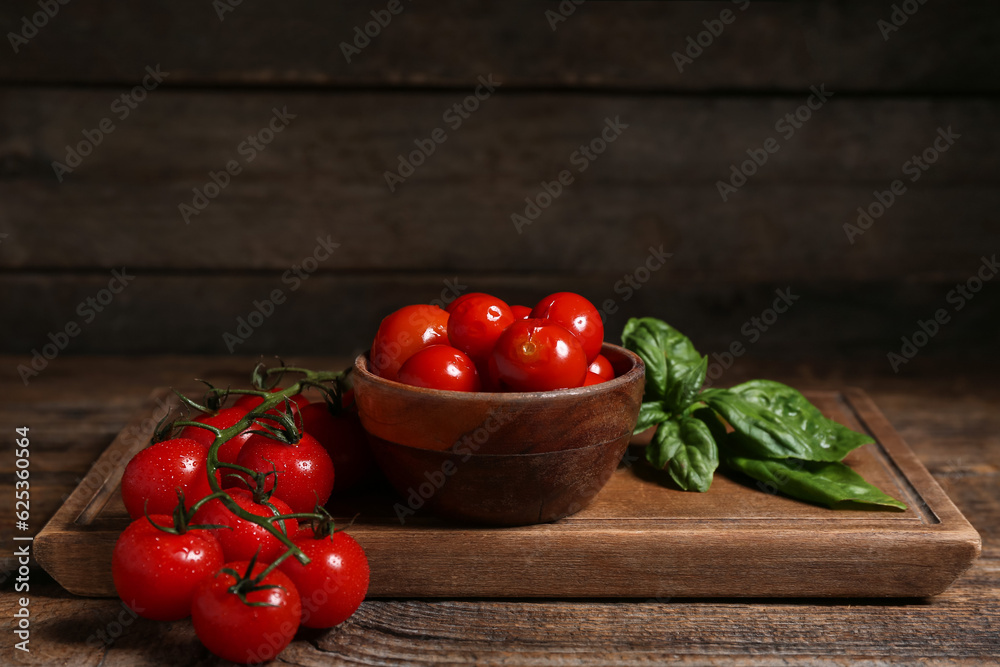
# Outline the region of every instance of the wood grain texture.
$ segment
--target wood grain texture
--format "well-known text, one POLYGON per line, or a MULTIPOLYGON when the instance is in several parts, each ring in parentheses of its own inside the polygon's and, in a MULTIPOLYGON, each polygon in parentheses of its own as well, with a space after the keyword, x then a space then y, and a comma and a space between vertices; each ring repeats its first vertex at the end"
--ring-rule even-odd
MULTIPOLYGON (((1000 394, 991 360, 965 366, 922 355, 899 375, 864 359, 762 360, 747 355, 725 374, 726 385, 765 376, 803 388, 821 389, 853 383, 864 387, 983 536, 983 557, 945 593, 930 600, 906 604, 895 600, 603 601, 368 601, 345 626, 316 635, 302 635, 281 657, 287 664, 469 664, 599 665, 612 663, 638 665, 673 663, 727 667, 787 665, 814 667, 849 664, 980 666, 1000 661, 995 620, 1000 611, 1000 503, 995 490, 995 437, 1000 427, 1000 394)), ((155 385, 193 388, 191 377, 201 376, 236 382, 246 378, 251 357, 66 357, 25 388, 14 374, 0 374, 0 394, 9 398, 0 410, 0 429, 28 423, 37 434, 34 465, 63 475, 62 485, 44 493, 66 494, 155 385), (91 435, 74 440, 70 435, 76 427, 91 435)), ((32 573, 33 653, 25 657, 26 664, 120 665, 221 664, 199 646, 189 622, 159 623, 140 619, 123 627, 115 626, 122 609, 116 600, 80 599, 65 592, 36 568, 32 573), (115 641, 109 646, 96 633, 117 630, 115 641)), ((9 580, 0 587, 0 615, 10 619, 16 599, 9 580)), ((340 368, 347 359, 299 358, 289 361, 322 368, 340 368)), ((13 648, 6 632, 0 642, 4 656, 13 648)), ((16 358, 0 356, 0 368, 12 365, 16 358)))
MULTIPOLYGON (((331 504, 330 512, 344 520, 357 513, 350 532, 366 550, 373 571, 368 595, 374 597, 843 597, 924 597, 940 593, 969 567, 981 550, 979 537, 861 389, 845 393, 806 394, 825 414, 857 430, 870 432, 877 443, 854 451, 845 461, 868 481, 910 505, 905 512, 832 511, 760 491, 728 476, 718 475, 709 493, 691 494, 664 488, 662 477, 638 465, 620 468, 592 502, 579 512, 553 523, 502 529, 460 525, 441 520, 423 508, 440 500, 419 497, 416 484, 432 479, 420 477, 408 491, 418 501, 403 499, 407 492, 394 480, 398 495, 381 491, 331 504), (712 577, 705 576, 704 563, 713 562, 712 577)), ((168 393, 165 389, 154 393, 35 540, 35 557, 58 582, 76 595, 105 596, 114 594, 107 563, 116 537, 129 521, 116 491, 124 466, 143 441, 140 424, 153 428, 152 412, 168 393)), ((453 485, 464 483, 466 461, 456 458, 457 473, 451 480, 441 473, 446 499, 453 485)), ((640 460, 637 452, 627 462, 640 460)))
POLYGON ((673 254, 659 279, 720 283, 811 277, 815 280, 960 279, 975 270, 980 255, 996 253, 1000 235, 991 217, 1000 204, 993 177, 1000 138, 997 106, 983 100, 877 100, 834 97, 725 203, 715 185, 769 137, 780 138, 773 125, 807 99, 807 89, 797 98, 690 98, 496 93, 391 194, 383 174, 398 169, 398 157, 445 123, 441 114, 462 97, 455 93, 239 93, 156 91, 59 184, 50 165, 108 114, 113 92, 19 89, 0 91, 0 129, 8 136, 0 147, 0 196, 5 202, 6 237, 0 265, 8 269, 88 269, 119 266, 156 270, 288 270, 313 253, 318 235, 342 244, 318 271, 631 272, 646 259, 651 245, 673 254), (188 225, 177 209, 233 158, 244 170, 188 225), (908 189, 870 229, 851 243, 843 229, 895 179, 904 179, 908 189), (510 219, 565 169, 577 179, 520 234, 510 219), (275 106, 298 116, 249 164, 236 147, 267 123, 275 106), (941 126, 962 135, 916 183, 902 172, 903 163, 932 144, 941 126), (581 174, 570 155, 601 133, 605 118, 617 117, 630 126, 581 174))
MULTIPOLYGON (((0 61, 0 80, 132 84, 146 65, 159 63, 172 72, 169 84, 225 84, 339 86, 464 86, 486 72, 502 73, 513 86, 533 87, 637 88, 651 90, 796 89, 823 82, 851 90, 936 91, 997 91, 1000 77, 992 64, 1000 54, 993 36, 998 26, 996 13, 980 2, 948 7, 927 3, 885 41, 876 21, 890 18, 891 7, 860 2, 752 3, 743 12, 729 2, 621 2, 584 4, 553 31, 544 13, 559 6, 522 0, 500 4, 448 2, 426 7, 403 1, 404 10, 348 64, 338 44, 353 39, 354 28, 372 20, 369 12, 386 8, 382 0, 347 5, 296 1, 276 7, 243 2, 220 21, 213 4, 148 2, 138 9, 103 1, 65 7, 19 52, 0 61), (727 8, 737 17, 693 63, 680 72, 670 57, 727 8)), ((4 25, 20 26, 22 16, 39 11, 32 0, 18 0, 4 4, 4 25)))

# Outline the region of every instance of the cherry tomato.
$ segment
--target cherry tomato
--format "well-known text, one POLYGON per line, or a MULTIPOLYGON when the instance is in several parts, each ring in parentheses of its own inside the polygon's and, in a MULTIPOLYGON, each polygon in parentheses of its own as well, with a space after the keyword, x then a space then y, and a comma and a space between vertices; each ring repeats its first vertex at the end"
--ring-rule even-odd
MULTIPOLYGON (((288 548, 261 525, 239 518, 226 507, 220 499, 212 499, 200 508, 194 518, 194 523, 220 525, 225 527, 210 530, 221 546, 226 560, 252 558, 259 551, 258 560, 262 562, 271 562, 288 548)), ((264 517, 290 514, 293 510, 283 501, 275 497, 260 503, 255 501, 253 493, 244 489, 233 488, 227 491, 237 505, 249 513, 264 517)), ((298 528, 298 522, 294 519, 286 519, 274 523, 285 535, 294 536, 298 528)))
POLYGON ((287 444, 259 434, 252 435, 241 450, 236 464, 258 472, 270 472, 276 469, 278 481, 275 486, 274 476, 269 476, 264 491, 274 489, 273 496, 286 502, 294 512, 312 512, 316 504, 323 505, 329 500, 334 484, 335 475, 333 463, 327 451, 309 433, 302 433, 299 442, 295 444, 287 444))
POLYGON ((497 339, 506 327, 513 323, 515 319, 508 305, 498 298, 486 295, 468 297, 452 310, 448 323, 448 337, 454 347, 476 360, 485 358, 491 353, 497 339))
MULTIPOLYGON (((214 415, 204 414, 192 420, 214 426, 220 430, 231 427, 242 419, 249 411, 242 408, 233 407, 223 409, 214 415)), ((235 463, 240 450, 250 436, 250 432, 255 426, 251 425, 241 433, 222 443, 217 451, 218 460, 227 463, 235 463)), ((211 431, 193 426, 185 426, 180 433, 180 437, 194 439, 209 448, 213 442, 215 436, 211 431)))
POLYGON ((604 383, 606 379, 595 373, 588 370, 584 382, 582 386, 589 386, 604 383))
POLYGON ((446 305, 445 309, 449 314, 460 304, 464 301, 470 298, 480 296, 489 296, 488 294, 479 292, 472 292, 470 293, 462 294, 446 305))
POLYGON ((375 470, 374 458, 369 448, 367 437, 356 412, 346 409, 334 416, 324 402, 315 402, 304 407, 301 412, 304 424, 304 430, 318 441, 328 453, 333 464, 335 472, 334 493, 341 493, 355 488, 375 470))
POLYGON ((614 379, 615 375, 614 370, 609 360, 604 356, 599 354, 592 362, 587 370, 599 376, 605 381, 614 379))
POLYGON ((139 615, 154 620, 177 620, 190 616, 192 600, 197 583, 218 570, 224 563, 223 549, 210 531, 199 529, 190 529, 181 534, 171 534, 153 526, 150 520, 163 527, 173 527, 173 519, 169 516, 156 514, 134 520, 121 534, 115 544, 112 556, 112 575, 116 591, 125 604, 139 615))
POLYGON ((526 319, 531 318, 532 308, 526 306, 518 305, 511 305, 510 308, 514 316, 515 320, 526 319))
POLYGON ((406 361, 400 369, 397 378, 399 382, 415 386, 436 389, 458 391, 479 391, 481 387, 478 371, 472 360, 458 349, 444 345, 433 345, 418 351, 406 361))
MULTIPOLYGON (((246 413, 259 406, 263 403, 263 397, 249 394, 242 394, 235 402, 232 407, 235 408, 242 408, 246 413)), ((300 393, 287 398, 292 405, 293 413, 309 403, 308 399, 300 393)), ((281 387, 275 387, 269 390, 272 394, 283 390, 281 387)), ((279 404, 279 409, 283 410, 283 404, 279 404)))
POLYGON ((301 529, 293 542, 310 558, 310 563, 304 566, 292 556, 283 561, 279 567, 292 580, 300 594, 302 602, 302 626, 312 628, 329 628, 340 624, 356 611, 365 597, 369 582, 369 566, 364 550, 353 538, 344 532, 339 532, 317 539, 311 529, 301 529))
MULTIPOLYGON (((196 589, 191 611, 193 625, 199 640, 214 654, 231 662, 260 664, 270 661, 290 643, 298 628, 301 615, 301 601, 297 590, 287 576, 278 569, 271 572, 259 582, 259 586, 245 594, 246 603, 232 589, 238 580, 228 570, 234 571, 243 577, 249 565, 247 561, 227 562, 223 569, 203 580, 196 589)), ((257 561, 249 574, 255 578, 268 566, 257 561)))
POLYGON ((586 355, 588 364, 594 360, 601 351, 604 335, 604 329, 600 314, 590 301, 577 294, 568 292, 558 292, 540 300, 531 313, 532 318, 546 319, 571 331, 580 341, 586 355))
POLYGON ((373 373, 390 380, 395 380, 399 369, 406 360, 419 349, 436 344, 449 344, 448 335, 448 313, 436 306, 420 304, 403 307, 383 319, 376 334, 370 354, 370 366, 373 373))
POLYGON ((586 356, 578 339, 563 327, 545 320, 529 319, 517 321, 508 327, 499 338, 493 353, 499 380, 503 386, 514 391, 543 391, 582 386, 587 370, 586 356))
POLYGON ((138 452, 127 464, 121 482, 122 499, 131 518, 136 519, 144 516, 144 507, 151 514, 171 514, 178 503, 177 488, 183 490, 187 508, 211 492, 206 469, 207 449, 204 445, 194 440, 185 438, 175 438, 154 444, 138 452))

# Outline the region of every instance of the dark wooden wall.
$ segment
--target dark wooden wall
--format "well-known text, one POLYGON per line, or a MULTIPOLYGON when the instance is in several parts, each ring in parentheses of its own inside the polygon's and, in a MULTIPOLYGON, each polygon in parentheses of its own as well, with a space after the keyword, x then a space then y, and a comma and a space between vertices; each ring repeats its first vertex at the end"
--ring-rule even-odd
MULTIPOLYGON (((586 2, 553 31, 544 14, 558 3, 410 3, 348 64, 338 46, 387 3, 242 2, 220 20, 211 2, 74 2, 60 8, 16 54, 7 42, 0 46, 0 194, 0 352, 28 353, 74 320, 82 329, 66 348, 71 353, 226 352, 222 336, 275 288, 289 297, 237 352, 347 353, 367 344, 381 316, 398 305, 437 298, 449 280, 527 304, 548 291, 570 289, 619 308, 609 319, 610 339, 633 314, 659 315, 689 332, 707 353, 742 339, 741 324, 771 306, 777 288, 790 288, 800 300, 751 346, 752 354, 886 354, 946 302, 948 291, 977 273, 981 258, 999 252, 1000 12, 988 3, 926 3, 885 41, 877 23, 892 13, 892 3, 689 3, 586 2), (895 179, 904 179, 908 191, 853 245, 842 227, 895 179), (509 218, 564 168, 573 171, 576 181, 520 235, 509 218), (439 126, 449 135, 413 176, 391 193, 382 174, 439 126), (244 170, 188 225, 177 209, 231 158, 244 170), (724 203, 715 183, 772 136, 782 148, 724 203), (681 73, 670 56, 727 8, 736 19, 681 73), (961 136, 917 182, 908 182, 901 166, 949 126, 961 136), (455 131, 441 115, 491 73, 503 85, 455 131), (609 116, 629 126, 583 174, 576 172, 569 155, 598 135, 609 116), (108 116, 116 127, 59 183, 51 165, 108 116), (266 125, 276 107, 296 117, 249 165, 237 153, 239 142, 266 125), (117 266, 137 276, 91 323, 84 322, 76 306, 105 286, 117 266), (774 124, 822 85, 834 94, 792 138, 781 138, 774 124), (111 103, 157 65, 170 75, 121 121, 111 103), (341 245, 298 290, 282 274, 312 252, 319 235, 341 245), (614 285, 660 246, 673 257, 628 299, 614 285)), ((990 282, 928 343, 926 354, 997 354, 1000 288, 990 282)), ((5 32, 21 29, 21 17, 39 11, 36 1, 11 0, 0 11, 5 32)))

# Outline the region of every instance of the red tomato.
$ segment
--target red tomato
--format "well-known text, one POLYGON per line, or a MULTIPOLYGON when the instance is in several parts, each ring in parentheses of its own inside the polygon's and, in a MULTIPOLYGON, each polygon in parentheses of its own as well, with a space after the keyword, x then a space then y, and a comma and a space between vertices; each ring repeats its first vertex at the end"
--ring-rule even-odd
POLYGON ((448 336, 452 346, 463 352, 473 359, 485 359, 491 352, 500 335, 515 319, 508 305, 498 298, 486 295, 468 297, 452 310, 448 323, 448 336))
MULTIPOLYGON (((250 559, 259 551, 258 560, 262 562, 271 562, 285 551, 287 547, 263 527, 258 524, 242 519, 231 512, 220 499, 212 499, 199 509, 194 519, 194 523, 220 525, 225 527, 210 530, 221 546, 226 560, 243 559, 250 559)), ((229 496, 243 509, 252 514, 265 517, 289 514, 293 511, 285 502, 275 497, 263 503, 255 502, 253 493, 244 489, 228 489, 229 496)), ((285 519, 274 524, 287 535, 294 536, 298 527, 298 522, 294 519, 285 519)))
POLYGON ((453 300, 453 301, 446 305, 445 309, 449 314, 460 304, 464 301, 470 298, 480 296, 491 296, 487 294, 479 292, 471 292, 459 296, 453 300))
POLYGON ((397 378, 399 382, 415 386, 436 389, 458 391, 479 391, 481 386, 478 372, 472 360, 458 349, 444 345, 433 345, 418 351, 406 361, 400 369, 397 378))
POLYGON ((383 319, 376 334, 370 354, 370 366, 373 373, 390 380, 395 380, 399 369, 405 361, 417 351, 425 347, 436 344, 449 344, 448 335, 448 313, 436 306, 419 304, 401 308, 383 319))
POLYGON ((604 356, 599 354, 592 362, 587 370, 599 376, 605 381, 614 379, 615 375, 614 370, 609 360, 604 356))
POLYGON ((276 470, 278 479, 276 486, 273 475, 267 478, 265 492, 274 489, 273 496, 286 502, 296 513, 313 511, 316 504, 323 505, 329 500, 334 484, 334 467, 328 452, 309 433, 302 433, 299 442, 293 445, 281 442, 259 434, 252 435, 241 450, 237 461, 239 465, 261 473, 276 470))
POLYGON ((607 380, 594 372, 588 371, 584 381, 583 386, 589 386, 603 383, 607 380))
MULTIPOLYGON (((242 419, 249 411, 242 408, 233 407, 220 410, 216 415, 202 415, 192 420, 214 426, 221 430, 231 427, 242 419)), ((250 430, 256 427, 252 425, 238 435, 221 444, 217 452, 217 460, 228 463, 235 463, 239 452, 243 445, 250 436, 250 430)), ((180 433, 180 437, 193 439, 210 448, 215 436, 211 431, 193 426, 185 426, 180 433)))
MULTIPOLYGON (((259 406, 263 403, 263 397, 249 394, 243 394, 236 400, 232 407, 235 408, 242 408, 246 413, 259 406)), ((309 403, 308 399, 300 393, 287 398, 292 405, 293 414, 309 403)), ((271 388, 270 393, 276 393, 283 390, 279 387, 271 388)), ((277 408, 284 411, 283 402, 277 408)))
POLYGON ((577 337, 562 327, 545 320, 530 319, 518 321, 508 327, 499 338, 493 353, 499 380, 503 386, 514 391, 543 391, 582 386, 587 370, 586 356, 577 337))
MULTIPOLYGON (((209 531, 198 529, 191 529, 176 535, 165 532, 153 526, 147 518, 143 517, 132 522, 117 539, 112 556, 112 575, 116 591, 126 605, 139 615, 154 620, 177 620, 190 616, 192 600, 197 583, 218 570, 224 563, 223 548, 209 531)), ((173 519, 169 516, 158 514, 149 516, 151 520, 164 527, 173 527, 173 519)))
MULTIPOLYGON (((228 570, 244 575, 249 565, 247 561, 229 562, 215 574, 204 579, 196 590, 191 610, 192 620, 196 634, 205 647, 221 658, 242 664, 247 663, 261 664, 270 661, 290 643, 298 628, 302 611, 300 597, 293 583, 278 569, 271 572, 245 594, 246 601, 256 606, 247 605, 232 588, 238 581, 228 570)), ((268 566, 257 561, 249 577, 256 577, 268 566)))
POLYGON ((604 329, 600 314, 590 301, 577 294, 568 292, 561 292, 550 295, 539 302, 532 311, 532 318, 546 319, 571 331, 580 341, 589 363, 593 361, 601 351, 604 335, 604 329))
POLYGON ((325 402, 315 402, 304 407, 301 412, 304 423, 304 430, 318 441, 326 450, 333 464, 335 472, 334 492, 339 493, 354 488, 371 474, 375 467, 374 460, 369 448, 367 437, 356 412, 345 410, 337 415, 332 415, 325 402))
POLYGON ((292 556, 283 561, 279 567, 293 582, 300 594, 302 602, 302 626, 312 628, 329 628, 340 624, 356 611, 365 597, 369 582, 369 566, 364 550, 354 539, 344 532, 339 532, 317 539, 311 529, 302 529, 293 541, 310 559, 310 563, 304 566, 292 556))
POLYGON ((515 320, 526 319, 530 318, 531 316, 532 309, 526 306, 518 305, 511 305, 510 308, 514 316, 515 320))
POLYGON ((127 464, 121 482, 121 495, 130 517, 136 519, 144 516, 144 507, 148 507, 148 513, 171 515, 177 504, 177 488, 183 489, 187 508, 211 492, 206 469, 207 449, 204 445, 194 440, 185 438, 175 438, 154 444, 138 452, 127 464))

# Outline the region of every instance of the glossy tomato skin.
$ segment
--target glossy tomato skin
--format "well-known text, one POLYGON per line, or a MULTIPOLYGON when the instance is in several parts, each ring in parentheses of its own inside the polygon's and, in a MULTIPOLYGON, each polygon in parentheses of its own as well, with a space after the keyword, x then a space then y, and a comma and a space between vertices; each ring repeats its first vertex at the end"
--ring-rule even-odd
POLYGON ((425 388, 458 391, 479 391, 481 387, 479 375, 475 365, 469 357, 458 349, 444 345, 433 345, 418 351, 405 362, 398 373, 397 380, 402 383, 425 388))
POLYGON ((462 294, 446 305, 445 309, 449 314, 453 312, 456 307, 464 301, 474 297, 485 296, 491 296, 487 294, 479 292, 469 292, 471 293, 462 294))
POLYGON ((311 529, 301 529, 293 542, 309 557, 311 562, 304 566, 294 558, 287 558, 279 567, 293 582, 298 590, 302 601, 302 626, 312 628, 329 628, 340 624, 356 611, 365 597, 369 582, 369 566, 364 550, 353 538, 344 532, 337 532, 332 535, 316 539, 311 529))
POLYGON ((475 360, 485 359, 491 353, 496 341, 504 329, 516 320, 507 303, 495 297, 488 295, 471 296, 460 303, 451 311, 448 323, 448 335, 451 345, 475 360))
MULTIPOLYGON (((139 615, 150 619, 167 621, 189 617, 195 589, 199 582, 222 567, 224 560, 222 547, 210 532, 195 528, 179 535, 169 534, 153 526, 145 516, 132 522, 122 533, 116 542, 112 557, 112 574, 116 591, 125 604, 139 615)), ((150 515, 151 519, 164 528, 174 526, 172 517, 164 515, 150 515)))
POLYGON ((607 380, 599 375, 588 370, 584 382, 582 386, 589 386, 593 385, 600 384, 607 380))
MULTIPOLYGON (((242 408, 233 407, 223 409, 214 415, 202 415, 192 420, 214 426, 221 430, 231 427, 242 419, 249 411, 242 408)), ((218 461, 229 463, 235 463, 240 450, 250 435, 251 425, 241 433, 222 443, 217 451, 218 461)), ((180 437, 194 439, 209 448, 212 444, 216 435, 206 429, 186 425, 180 432, 180 437)))
POLYGON ((493 355, 499 381, 505 388, 514 391, 545 391, 582 386, 587 372, 586 356, 577 337, 564 328, 545 320, 529 319, 518 321, 508 327, 498 340, 493 355))
POLYGON ((122 498, 131 519, 142 517, 148 500, 148 513, 171 515, 177 504, 177 488, 184 490, 185 504, 188 508, 198 500, 211 493, 206 470, 207 448, 197 441, 184 438, 175 438, 156 443, 138 452, 127 464, 122 478, 121 489, 122 498))
POLYGON ((514 316, 515 320, 527 319, 531 317, 532 308, 526 306, 520 305, 511 305, 510 308, 514 316))
POLYGON ((345 410, 334 416, 324 402, 314 402, 302 409, 302 414, 305 431, 319 442, 327 452, 333 464, 335 473, 333 493, 337 494, 349 491, 356 488, 375 471, 375 462, 368 444, 367 435, 362 426, 357 413, 352 410, 345 410))
MULTIPOLYGON (((220 525, 225 527, 210 530, 219 543, 226 560, 249 559, 259 550, 258 562, 270 563, 288 548, 260 525, 237 517, 218 499, 212 499, 199 509, 194 519, 194 523, 220 525)), ((266 517, 293 513, 291 508, 280 499, 272 498, 265 504, 255 503, 252 493, 244 489, 233 488, 227 491, 233 500, 243 509, 252 514, 266 517)), ((287 519, 274 524, 287 535, 294 536, 298 528, 298 522, 294 519, 287 519)))
POLYGON ((609 360, 600 353, 591 363, 587 370, 597 375, 606 381, 609 380, 614 379, 615 375, 614 370, 609 360))
POLYGON ((569 292, 560 292, 548 296, 541 300, 532 311, 532 318, 546 319, 567 329, 577 336, 584 350, 589 365, 600 354, 604 336, 604 329, 600 314, 590 301, 580 295, 569 292))
POLYGON ((272 497, 283 500, 296 512, 312 512, 316 504, 323 505, 328 501, 334 487, 335 471, 329 454, 309 433, 303 432, 298 443, 293 445, 281 442, 260 434, 254 434, 247 440, 238 457, 237 464, 258 472, 278 471, 276 488, 273 474, 267 478, 265 490, 275 489, 272 497))
POLYGON ((403 307, 383 319, 376 334, 370 353, 370 368, 373 373, 387 379, 395 380, 399 369, 406 360, 421 348, 436 344, 449 344, 448 335, 448 324, 449 314, 436 306, 424 304, 417 304, 403 307))
MULTIPOLYGON (((231 574, 221 571, 203 580, 197 588, 191 610, 192 620, 196 634, 204 646, 221 658, 242 664, 250 663, 259 664, 270 661, 290 643, 298 628, 301 615, 301 600, 295 585, 278 569, 268 574, 260 583, 271 587, 247 593, 247 602, 265 603, 265 606, 249 606, 228 589, 237 581, 231 574)), ((224 567, 244 575, 248 566, 248 561, 227 562, 224 567)), ((266 565, 257 561, 250 575, 255 576, 265 569, 266 565)))

